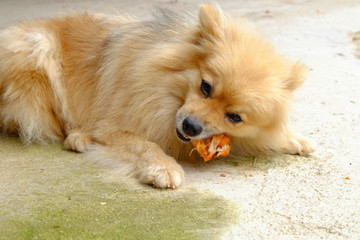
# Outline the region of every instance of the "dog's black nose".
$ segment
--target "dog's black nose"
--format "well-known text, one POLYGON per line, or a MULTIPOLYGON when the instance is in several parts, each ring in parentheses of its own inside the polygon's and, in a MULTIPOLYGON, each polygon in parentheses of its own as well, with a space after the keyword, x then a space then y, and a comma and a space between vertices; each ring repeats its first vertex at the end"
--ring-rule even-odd
POLYGON ((202 131, 202 126, 200 125, 195 121, 188 117, 186 118, 185 118, 182 125, 182 130, 183 128, 184 133, 191 137, 193 137, 199 135, 202 131))

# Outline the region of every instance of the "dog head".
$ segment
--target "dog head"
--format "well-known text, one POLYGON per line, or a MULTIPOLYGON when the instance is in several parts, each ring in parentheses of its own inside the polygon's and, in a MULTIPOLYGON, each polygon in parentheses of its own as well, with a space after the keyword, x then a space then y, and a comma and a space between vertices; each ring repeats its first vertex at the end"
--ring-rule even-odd
POLYGON ((293 62, 281 55, 275 52, 274 48, 244 19, 237 19, 225 16, 218 8, 207 4, 201 6, 199 12, 199 29, 195 43, 204 55, 198 59, 198 75, 189 82, 188 92, 185 98, 183 106, 178 110, 176 117, 177 132, 180 139, 186 142, 190 138, 200 139, 223 133, 236 137, 253 138, 257 136, 260 131, 271 128, 285 120, 289 102, 293 91, 303 83, 307 70, 302 64, 293 62))

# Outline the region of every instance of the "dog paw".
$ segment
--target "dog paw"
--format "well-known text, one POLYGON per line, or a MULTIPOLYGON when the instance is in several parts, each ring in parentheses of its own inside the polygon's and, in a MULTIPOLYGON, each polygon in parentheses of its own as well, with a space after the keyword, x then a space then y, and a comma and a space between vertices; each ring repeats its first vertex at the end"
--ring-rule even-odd
POLYGON ((295 138, 290 139, 288 146, 286 150, 286 153, 303 156, 309 155, 311 153, 315 151, 315 150, 307 140, 301 138, 297 138, 293 137, 295 138))
POLYGON ((82 153, 86 152, 88 147, 92 142, 91 138, 85 134, 84 134, 80 132, 74 132, 70 134, 69 134, 66 139, 64 143, 65 148, 71 150, 82 153))
POLYGON ((141 182, 146 183, 158 188, 170 188, 174 189, 180 186, 184 179, 184 172, 181 166, 173 159, 170 157, 166 156, 162 158, 164 159, 159 159, 149 166, 146 167, 140 171, 140 175, 139 177, 141 182))

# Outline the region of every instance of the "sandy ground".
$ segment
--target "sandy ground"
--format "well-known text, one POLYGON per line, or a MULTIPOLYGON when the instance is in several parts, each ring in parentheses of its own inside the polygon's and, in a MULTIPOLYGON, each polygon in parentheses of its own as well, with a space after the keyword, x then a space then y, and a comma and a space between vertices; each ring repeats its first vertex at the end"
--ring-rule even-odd
MULTIPOLYGON (((300 59, 311 69, 309 78, 302 88, 296 92, 295 101, 291 115, 296 129, 314 142, 318 150, 308 158, 280 155, 276 156, 215 161, 197 167, 186 166, 186 180, 182 189, 197 189, 215 194, 236 205, 233 209, 236 214, 237 223, 223 231, 221 239, 360 239, 360 161, 359 157, 360 113, 360 61, 356 56, 356 45, 352 42, 353 34, 360 30, 360 1, 292 0, 225 0, 218 3, 229 13, 249 18, 273 41, 278 50, 296 59, 300 59)), ((1 0, 0 5, 0 28, 7 27, 16 21, 36 17, 43 17, 76 10, 91 9, 110 12, 112 7, 120 12, 126 12, 145 18, 149 16, 149 8, 155 4, 170 7, 182 7, 193 11, 202 1, 114 1, 75 0, 49 1, 39 0, 19 1, 1 0)), ((6 149, 1 149, 0 156, 5 156, 10 156, 6 149)), ((7 171, 2 163, 0 169, 5 177, 7 171)), ((3 176, 2 181, 17 183, 17 179, 5 181, 3 176)), ((8 188, 2 183, 2 189, 8 188)), ((6 198, 12 198, 9 193, 6 198)))

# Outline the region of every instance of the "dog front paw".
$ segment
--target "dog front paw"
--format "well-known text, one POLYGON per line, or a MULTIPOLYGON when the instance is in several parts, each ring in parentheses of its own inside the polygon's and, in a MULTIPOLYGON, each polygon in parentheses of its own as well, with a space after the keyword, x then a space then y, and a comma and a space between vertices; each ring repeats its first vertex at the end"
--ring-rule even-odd
POLYGON ((286 153, 303 156, 309 155, 311 153, 315 151, 315 150, 307 140, 300 138, 296 138, 294 137, 290 139, 288 145, 285 150, 285 154, 286 153))
POLYGON ((64 143, 65 148, 74 151, 83 153, 87 151, 88 147, 92 142, 91 138, 85 134, 84 134, 80 132, 76 131, 77 132, 73 132, 68 135, 64 143))
POLYGON ((184 172, 182 168, 175 160, 168 156, 163 156, 155 161, 149 165, 140 170, 140 174, 139 177, 141 182, 146 183, 158 188, 170 188, 174 189, 180 186, 184 179, 184 172))

